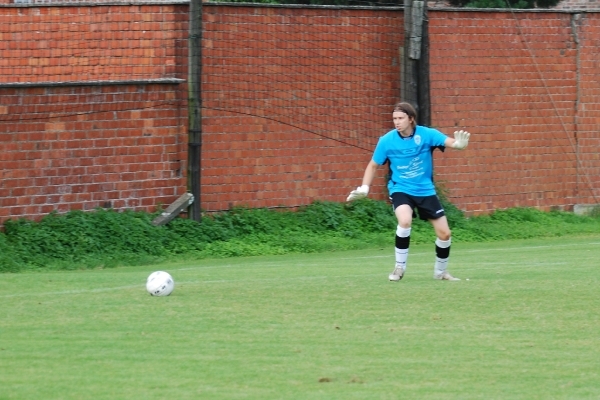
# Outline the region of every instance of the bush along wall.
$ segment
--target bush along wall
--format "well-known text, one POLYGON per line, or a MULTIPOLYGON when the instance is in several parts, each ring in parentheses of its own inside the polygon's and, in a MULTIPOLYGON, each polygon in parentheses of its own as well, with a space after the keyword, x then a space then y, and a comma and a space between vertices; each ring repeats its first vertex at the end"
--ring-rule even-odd
MULTIPOLYGON (((6 221, 4 232, 0 233, 0 272, 17 272, 25 270, 104 268, 129 265, 150 264, 170 260, 304 253, 393 246, 396 220, 389 202, 365 199, 349 203, 316 201, 295 211, 286 210, 238 208, 225 212, 204 216, 200 223, 179 217, 164 226, 154 226, 151 222, 157 214, 99 209, 91 212, 73 211, 61 215, 53 213, 36 222, 23 219, 6 221)), ((452 229, 454 242, 490 241, 550 236, 596 234, 600 233, 600 216, 580 216, 565 212, 545 212, 528 208, 497 211, 489 215, 467 218, 453 205, 442 199, 452 229)), ((413 243, 433 243, 435 236, 429 223, 414 219, 411 239, 413 243)))

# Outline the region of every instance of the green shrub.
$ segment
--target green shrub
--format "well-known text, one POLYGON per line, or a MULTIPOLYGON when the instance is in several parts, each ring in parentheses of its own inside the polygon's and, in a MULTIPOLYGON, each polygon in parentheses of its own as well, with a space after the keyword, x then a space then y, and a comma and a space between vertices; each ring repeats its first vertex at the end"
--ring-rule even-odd
MULTIPOLYGON (((395 229, 397 222, 388 202, 364 199, 348 203, 318 201, 294 211, 284 210, 238 208, 226 212, 203 216, 201 223, 178 217, 165 226, 155 227, 151 222, 156 214, 128 211, 121 212, 101 209, 92 212, 72 211, 62 215, 52 213, 38 222, 22 219, 5 222, 5 231, 0 234, 0 272, 17 272, 23 270, 54 269, 107 268, 125 265, 149 264, 163 260, 304 253, 393 246, 395 229)), ((600 232, 600 218, 556 211, 546 212, 528 208, 519 208, 497 211, 485 216, 468 218, 442 194, 441 199, 451 226, 454 241, 470 242, 594 233, 600 232)), ((433 243, 435 233, 429 223, 415 218, 411 235, 411 243, 433 243)))
POLYGON ((6 236, 0 233, 0 272, 18 272, 21 268, 19 261, 19 258, 13 247, 9 244, 6 236))

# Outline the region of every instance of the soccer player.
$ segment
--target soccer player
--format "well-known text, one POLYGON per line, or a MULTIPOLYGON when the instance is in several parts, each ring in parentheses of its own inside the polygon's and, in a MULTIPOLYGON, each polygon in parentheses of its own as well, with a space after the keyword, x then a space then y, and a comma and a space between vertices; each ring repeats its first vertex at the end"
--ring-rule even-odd
POLYGON ((350 201, 367 196, 378 167, 389 161, 390 175, 388 188, 395 215, 398 221, 395 240, 395 267, 388 279, 396 282, 402 279, 405 273, 409 248, 412 220, 416 210, 420 219, 430 221, 436 233, 435 248, 436 256, 433 279, 455 281, 460 279, 453 277, 447 270, 451 241, 451 232, 442 206, 436 193, 433 181, 433 152, 436 147, 443 151, 446 147, 463 150, 468 144, 470 133, 462 130, 455 131, 453 139, 435 129, 422 126, 416 124, 417 114, 412 105, 403 101, 395 105, 392 116, 395 128, 380 138, 374 152, 372 159, 366 167, 361 186, 351 192, 346 201, 350 201))

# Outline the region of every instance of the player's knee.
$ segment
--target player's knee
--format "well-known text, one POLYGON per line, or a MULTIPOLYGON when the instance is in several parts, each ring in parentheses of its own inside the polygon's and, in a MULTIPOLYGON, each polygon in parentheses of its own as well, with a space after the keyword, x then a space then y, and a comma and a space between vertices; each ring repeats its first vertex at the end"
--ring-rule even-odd
POLYGON ((398 219, 398 227, 402 228, 403 229, 410 229, 412 224, 412 220, 408 220, 398 219))
POLYGON ((448 241, 451 237, 451 232, 449 229, 445 229, 443 230, 438 230, 436 233, 438 238, 443 241, 448 241))

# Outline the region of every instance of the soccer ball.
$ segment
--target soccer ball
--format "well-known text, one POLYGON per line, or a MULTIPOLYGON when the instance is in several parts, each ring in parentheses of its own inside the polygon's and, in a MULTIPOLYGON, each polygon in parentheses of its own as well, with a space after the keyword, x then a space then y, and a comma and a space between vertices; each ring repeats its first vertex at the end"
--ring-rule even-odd
POLYGON ((167 296, 171 294, 174 289, 174 281, 171 275, 164 271, 156 271, 151 274, 147 279, 146 288, 149 294, 153 296, 167 296))

